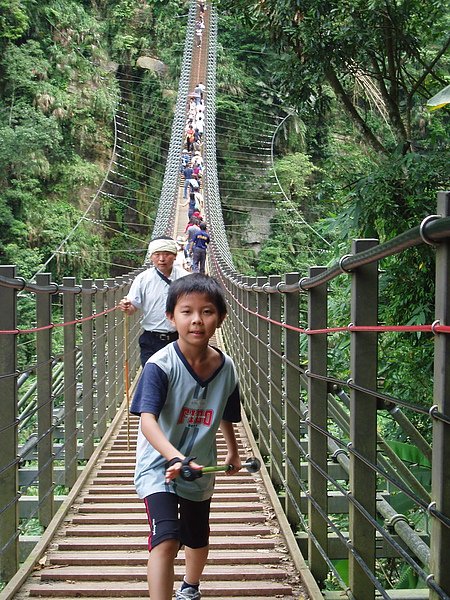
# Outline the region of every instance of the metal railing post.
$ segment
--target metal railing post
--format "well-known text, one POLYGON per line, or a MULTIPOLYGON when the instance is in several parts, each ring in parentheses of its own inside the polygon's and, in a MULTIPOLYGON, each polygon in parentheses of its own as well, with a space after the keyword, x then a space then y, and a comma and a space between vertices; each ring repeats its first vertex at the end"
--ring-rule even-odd
POLYGON ((82 335, 82 391, 83 403, 82 407, 83 421, 82 433, 83 447, 83 459, 88 460, 91 456, 94 450, 94 412, 93 387, 94 383, 93 370, 93 322, 92 318, 93 313, 92 290, 92 279, 82 279, 82 316, 83 320, 81 325, 82 335))
MULTIPOLYGON (((284 471, 284 459, 283 454, 284 450, 283 439, 283 414, 284 416, 282 389, 283 384, 282 373, 282 335, 283 331, 280 325, 275 324, 281 322, 281 315, 282 299, 280 293, 271 293, 269 297, 269 317, 273 322, 269 322, 269 362, 270 396, 269 416, 270 428, 269 446, 271 458, 269 468, 270 475, 275 486, 281 486, 283 483, 284 471)), ((269 283, 272 288, 281 282, 281 277, 277 275, 269 276, 269 283)))
MULTIPOLYGON (((300 376, 299 367, 300 363, 299 346, 299 333, 286 327, 285 332, 285 419, 286 428, 285 432, 286 468, 285 472, 286 486, 286 514, 290 523, 295 527, 300 521, 295 503, 299 504, 301 487, 299 482, 300 462, 301 453, 299 448, 301 432, 300 397, 300 376)), ((284 294, 284 322, 293 327, 299 327, 299 292, 284 294)), ((288 285, 297 283, 299 279, 299 273, 286 273, 284 282, 288 285)))
POLYGON ((236 327, 237 323, 236 314, 235 316, 236 307, 234 299, 235 289, 233 282, 230 280, 226 280, 225 288, 230 292, 228 294, 226 290, 227 312, 227 316, 221 327, 221 333, 224 346, 226 350, 233 360, 237 370, 239 373, 239 369, 237 359, 237 351, 236 344, 231 344, 231 338, 236 327))
MULTIPOLYGON (((432 502, 436 502, 435 507, 448 518, 450 518, 450 425, 438 419, 433 419, 432 485, 432 502)), ((446 593, 450 596, 450 571, 449 566, 450 528, 435 517, 431 523, 430 570, 436 582, 446 593)), ((434 404, 439 412, 450 415, 450 335, 445 333, 436 333, 435 338, 434 388, 434 404)), ((450 241, 447 237, 436 248, 436 282, 435 319, 442 325, 450 325, 450 241)), ((439 192, 438 197, 438 214, 445 217, 450 215, 450 192, 439 192)), ((431 589, 430 600, 436 600, 440 597, 431 589)))
MULTIPOLYGON (((116 311, 112 310, 107 314, 107 383, 108 409, 108 420, 111 421, 114 416, 117 404, 116 383, 117 376, 116 369, 116 311)), ((107 308, 111 310, 116 305, 115 288, 115 280, 110 277, 107 281, 108 292, 107 290, 107 308)))
MULTIPOLYGON (((257 304, 256 293, 250 290, 245 294, 247 295, 248 323, 248 363, 249 385, 249 409, 250 413, 249 422, 255 439, 259 441, 259 417, 258 388, 257 384, 258 374, 257 351, 257 342, 256 338, 258 323, 258 317, 252 313, 256 313, 257 304)), ((250 276, 247 281, 249 286, 256 282, 256 278, 250 276)))
MULTIPOLYGON (((19 524, 18 501, 18 464, 17 460, 18 442, 17 379, 14 375, 17 371, 17 334, 0 334, 0 391, 0 425, 2 444, 0 455, 0 507, 5 509, 0 511, 0 581, 6 582, 11 579, 19 567, 19 538, 17 534, 19 524)), ((17 294, 16 289, 0 286, 0 331, 14 331, 17 327, 17 294)), ((9 278, 16 278, 16 267, 11 265, 0 265, 0 275, 9 278)))
MULTIPOLYGON (((377 429, 377 403, 376 398, 359 390, 351 389, 350 400, 350 438, 353 449, 365 456, 368 461, 376 465, 377 429)), ((378 262, 374 262, 357 268, 352 274, 351 311, 351 322, 357 326, 378 325, 378 262)), ((377 389, 377 332, 358 331, 350 333, 351 345, 351 379, 359 386, 369 389, 377 389)), ((376 517, 376 474, 374 470, 350 452, 350 493, 375 520, 376 517)), ((349 542, 364 561, 371 572, 375 573, 375 531, 373 526, 351 501, 349 511, 349 542)), ((349 585, 355 600, 372 600, 376 594, 374 585, 351 551, 349 557, 349 585)), ((352 246, 353 254, 357 254, 378 245, 378 240, 354 240, 352 246)))
MULTIPOLYGON (((308 380, 308 419, 323 430, 327 431, 328 411, 327 401, 328 391, 327 381, 310 376, 308 380)), ((325 329, 327 325, 327 283, 308 290, 308 326, 309 330, 325 329)), ((327 376, 327 333, 308 335, 308 368, 311 373, 323 376, 327 376)), ((312 464, 308 462, 308 475, 309 493, 312 499, 317 502, 324 513, 328 514, 327 480, 321 474, 312 464)), ((322 470, 327 471, 327 437, 313 427, 308 427, 308 451, 312 462, 316 463, 322 470)), ((308 502, 308 521, 311 532, 323 549, 327 552, 327 537, 328 525, 311 501, 308 502)), ((326 579, 328 571, 328 565, 308 535, 308 559, 311 572, 317 581, 322 582, 326 579)), ((309 272, 309 278, 314 277, 325 271, 327 267, 310 267, 309 272)))
MULTIPOLYGON (((243 356, 240 364, 241 388, 242 397, 247 414, 249 414, 249 398, 250 394, 248 376, 249 372, 248 367, 248 354, 246 350, 248 347, 248 315, 243 307, 246 306, 247 292, 240 287, 238 288, 239 313, 239 318, 241 325, 239 338, 242 342, 241 348, 243 356)), ((246 278, 243 278, 242 284, 246 282, 246 278)))
MULTIPOLYGON (((269 454, 269 383, 268 336, 268 321, 263 317, 267 317, 268 303, 268 298, 267 294, 259 292, 257 295, 257 313, 262 316, 258 318, 257 327, 257 359, 258 369, 257 373, 258 395, 259 414, 258 419, 258 426, 260 433, 259 439, 260 443, 260 451, 263 456, 269 454)), ((262 286, 266 281, 266 277, 258 277, 257 282, 258 286, 262 286)))
MULTIPOLYGON (((65 291, 63 294, 63 317, 64 323, 71 323, 64 326, 64 450, 65 482, 67 487, 71 488, 74 484, 77 478, 77 383, 76 360, 77 354, 76 331, 76 296, 74 293, 65 291)), ((63 286, 69 288, 74 288, 76 284, 75 277, 63 277, 63 286)))
MULTIPOLYGON (((116 318, 116 362, 117 360, 116 370, 118 377, 116 385, 117 399, 117 403, 116 410, 120 406, 121 402, 125 395, 124 377, 118 375, 124 373, 125 366, 124 335, 124 315, 120 310, 116 318)), ((115 304, 117 305, 120 300, 123 296, 123 277, 117 277, 116 280, 120 286, 115 292, 115 304)))
POLYGON ((236 339, 231 339, 230 341, 232 345, 239 342, 239 357, 237 364, 241 387, 241 392, 245 408, 246 406, 246 385, 247 383, 245 365, 246 358, 245 353, 246 332, 243 319, 244 317, 244 310, 242 306, 244 292, 240 287, 236 285, 235 289, 237 301, 235 303, 237 319, 236 339))
POLYGON ((95 344, 96 366, 97 419, 97 433, 99 438, 102 438, 106 432, 107 428, 106 383, 106 329, 105 324, 106 320, 106 316, 102 314, 105 309, 105 300, 104 279, 95 279, 95 286, 97 290, 95 297, 95 311, 97 316, 95 320, 95 344))
MULTIPOLYGON (((39 522, 44 528, 48 526, 54 514, 53 467, 53 410, 54 400, 52 394, 52 332, 49 326, 52 322, 52 315, 51 296, 50 292, 41 292, 36 294, 36 317, 38 330, 36 334, 37 356, 37 395, 38 409, 37 413, 38 427, 38 458, 39 480, 38 486, 39 492, 39 522)), ((48 272, 36 275, 36 282, 38 286, 49 287, 51 282, 51 276, 48 272)))

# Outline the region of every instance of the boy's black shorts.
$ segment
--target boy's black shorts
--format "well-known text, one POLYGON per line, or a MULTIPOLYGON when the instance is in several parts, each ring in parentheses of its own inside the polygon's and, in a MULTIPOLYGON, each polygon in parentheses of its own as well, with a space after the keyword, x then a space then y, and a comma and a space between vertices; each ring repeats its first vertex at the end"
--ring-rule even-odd
POLYGON ((208 545, 210 529, 209 525, 210 499, 200 502, 188 500, 169 492, 161 492, 147 496, 144 500, 146 507, 150 530, 148 545, 149 551, 162 542, 169 539, 176 539, 183 545, 195 549, 202 548, 208 545))

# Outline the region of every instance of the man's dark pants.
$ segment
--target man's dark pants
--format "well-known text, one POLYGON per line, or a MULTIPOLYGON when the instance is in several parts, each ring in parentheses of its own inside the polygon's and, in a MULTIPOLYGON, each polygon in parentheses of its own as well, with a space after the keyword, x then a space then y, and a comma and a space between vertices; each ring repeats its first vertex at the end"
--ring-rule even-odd
POLYGON ((143 367, 149 358, 156 352, 178 338, 177 332, 159 335, 149 331, 144 331, 139 338, 140 352, 141 362, 143 367))

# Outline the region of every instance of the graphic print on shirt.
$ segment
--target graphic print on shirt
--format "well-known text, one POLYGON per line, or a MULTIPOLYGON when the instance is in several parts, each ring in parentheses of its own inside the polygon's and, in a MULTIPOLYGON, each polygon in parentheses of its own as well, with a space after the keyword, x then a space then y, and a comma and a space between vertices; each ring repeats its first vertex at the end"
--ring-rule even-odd
POLYGON ((186 425, 180 440, 180 446, 183 450, 185 454, 190 454, 194 445, 199 432, 199 427, 202 425, 209 428, 213 422, 214 411, 210 409, 206 409, 208 385, 203 387, 197 384, 193 396, 193 401, 190 406, 183 406, 178 419, 177 423, 186 425))

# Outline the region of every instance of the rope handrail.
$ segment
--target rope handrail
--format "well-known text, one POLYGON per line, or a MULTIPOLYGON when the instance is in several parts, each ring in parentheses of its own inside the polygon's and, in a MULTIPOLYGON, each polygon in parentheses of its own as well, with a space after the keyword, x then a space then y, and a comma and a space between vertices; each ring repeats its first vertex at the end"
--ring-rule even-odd
POLYGON ((228 278, 233 280, 234 284, 242 290, 264 292, 268 294, 277 293, 292 293, 300 291, 306 291, 329 281, 343 273, 350 273, 358 267, 369 264, 423 243, 437 245, 442 240, 450 236, 450 217, 442 217, 431 215, 423 220, 421 224, 373 248, 360 253, 356 256, 346 254, 335 264, 319 275, 311 278, 306 277, 302 278, 295 284, 288 285, 283 282, 275 286, 270 286, 267 282, 261 286, 254 284, 250 285, 239 280, 243 275, 227 270, 226 265, 221 265, 217 259, 219 270, 223 271, 228 278))

